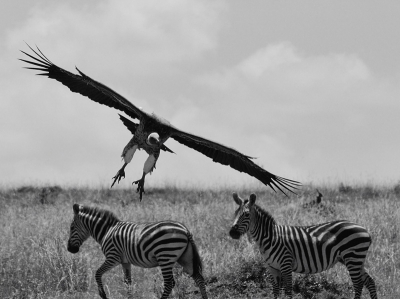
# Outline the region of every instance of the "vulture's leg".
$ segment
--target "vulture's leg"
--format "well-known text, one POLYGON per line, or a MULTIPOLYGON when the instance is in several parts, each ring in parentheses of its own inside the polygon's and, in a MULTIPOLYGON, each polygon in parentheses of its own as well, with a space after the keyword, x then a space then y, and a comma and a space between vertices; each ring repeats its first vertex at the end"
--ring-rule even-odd
POLYGON ((144 190, 145 176, 150 172, 152 172, 155 167, 156 162, 158 158, 159 153, 157 153, 155 154, 149 155, 144 165, 142 178, 138 180, 133 182, 132 184, 136 184, 138 185, 137 190, 140 196, 140 202, 142 199, 142 194, 146 192, 144 190))
POLYGON ((145 193, 144 188, 145 179, 146 173, 143 172, 142 178, 133 182, 132 184, 136 184, 138 185, 137 190, 137 191, 140 195, 140 201, 142 201, 142 194, 145 193))
POLYGON ((127 165, 132 159, 134 154, 138 147, 138 145, 134 144, 136 145, 131 146, 131 142, 129 142, 127 146, 124 149, 122 155, 121 155, 124 160, 125 163, 124 164, 122 167, 112 179, 114 179, 113 184, 112 182, 111 188, 113 187, 116 182, 118 182, 119 183, 121 179, 125 177, 125 173, 124 170, 127 165))
POLYGON ((118 179, 118 184, 122 178, 125 178, 125 174, 124 170, 127 164, 128 163, 124 163, 124 165, 122 167, 112 179, 114 179, 113 184, 112 182, 111 189, 117 181, 118 179))

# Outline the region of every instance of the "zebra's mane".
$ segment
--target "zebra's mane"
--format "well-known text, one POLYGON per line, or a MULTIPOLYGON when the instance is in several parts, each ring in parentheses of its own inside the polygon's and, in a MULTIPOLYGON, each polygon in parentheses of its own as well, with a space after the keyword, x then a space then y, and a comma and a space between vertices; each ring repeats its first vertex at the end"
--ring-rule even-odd
POLYGON ((256 204, 254 204, 254 207, 257 212, 264 216, 265 216, 271 220, 271 222, 275 223, 275 224, 277 223, 273 216, 267 211, 261 207, 256 204))
POLYGON ((83 209, 80 211, 86 214, 95 215, 97 215, 97 217, 113 222, 118 222, 120 221, 118 217, 112 212, 111 211, 95 207, 83 206, 83 209))

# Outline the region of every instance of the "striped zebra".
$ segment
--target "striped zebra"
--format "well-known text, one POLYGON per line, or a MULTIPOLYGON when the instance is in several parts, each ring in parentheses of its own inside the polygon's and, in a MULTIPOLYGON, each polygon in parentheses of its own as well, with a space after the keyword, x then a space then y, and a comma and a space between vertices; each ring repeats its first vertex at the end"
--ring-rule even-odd
POLYGON ((234 239, 239 239, 241 235, 248 232, 260 248, 261 253, 265 259, 270 273, 269 278, 273 287, 274 299, 279 296, 280 289, 284 287, 286 296, 292 299, 292 272, 310 274, 322 272, 332 267, 338 262, 344 264, 348 270, 354 287, 355 299, 359 299, 364 285, 366 286, 372 299, 377 298, 376 289, 374 281, 364 268, 364 263, 371 240, 370 235, 365 228, 351 222, 342 220, 304 227, 294 226, 278 225, 270 214, 255 204, 256 194, 251 194, 249 200, 243 200, 234 192, 233 199, 240 206, 235 212, 235 219, 229 234, 234 239))
POLYGON ((172 271, 174 265, 177 261, 183 268, 185 272, 192 276, 200 290, 203 299, 207 298, 204 280, 202 274, 202 263, 191 233, 183 224, 173 221, 164 221, 149 223, 137 223, 121 221, 110 211, 75 204, 73 205, 74 217, 70 229, 70 236, 68 242, 68 252, 77 253, 83 242, 91 236, 100 244, 106 260, 96 272, 95 277, 98 286, 99 294, 103 299, 107 298, 102 282, 102 275, 117 265, 122 264, 125 276, 124 280, 128 287, 128 295, 132 297, 131 286, 131 264, 144 268, 160 267, 164 281, 164 289, 161 299, 167 298, 175 284, 172 271))

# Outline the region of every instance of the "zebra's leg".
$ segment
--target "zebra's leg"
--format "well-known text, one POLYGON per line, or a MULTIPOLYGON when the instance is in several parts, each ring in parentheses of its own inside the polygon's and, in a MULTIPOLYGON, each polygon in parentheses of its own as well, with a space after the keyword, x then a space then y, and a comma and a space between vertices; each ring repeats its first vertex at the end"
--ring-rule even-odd
POLYGON ((269 266, 268 269, 269 273, 268 277, 270 282, 271 283, 273 288, 273 292, 274 298, 278 298, 280 292, 281 286, 281 280, 282 276, 280 270, 269 266))
POLYGON ((351 269, 348 268, 352 282, 353 282, 353 287, 355 295, 354 294, 354 299, 360 299, 361 297, 362 290, 363 286, 363 279, 361 275, 359 270, 351 269))
POLYGON ((131 298, 132 298, 132 288, 131 271, 131 264, 127 263, 122 263, 122 265, 124 272, 124 281, 127 286, 128 293, 128 297, 131 298))
POLYGON ((175 262, 161 263, 159 262, 164 282, 164 290, 161 299, 167 299, 169 296, 172 290, 175 285, 175 283, 172 270, 175 262))
POLYGON ((282 266, 281 272, 282 274, 282 281, 285 291, 285 295, 289 298, 291 299, 292 297, 292 273, 291 260, 290 263, 287 264, 282 266))
POLYGON ((192 276, 196 284, 199 288, 203 299, 207 299, 208 298, 207 296, 204 279, 202 275, 203 274, 198 271, 196 272, 198 273, 194 273, 193 276, 192 276))
POLYGON ((377 299, 376 286, 374 281, 370 275, 369 275, 365 269, 363 269, 364 271, 364 275, 363 273, 364 279, 364 284, 367 288, 370 294, 371 299, 377 299))
POLYGON ((184 259, 180 259, 179 261, 178 259, 178 263, 182 265, 185 272, 189 274, 194 280, 200 291, 203 299, 208 299, 206 291, 204 278, 200 269, 197 268, 197 269, 193 267, 193 262, 188 262, 188 261, 184 259))
POLYGON ((195 267, 194 262, 196 258, 195 252, 198 250, 193 247, 193 246, 191 242, 195 243, 194 242, 191 238, 191 241, 189 242, 187 247, 184 252, 178 260, 177 262, 183 267, 183 270, 193 278, 196 284, 199 288, 203 299, 208 299, 207 295, 205 285, 204 279, 202 275, 202 271, 200 266, 195 267))
POLYGON ((353 287, 355 295, 354 294, 354 299, 360 299, 365 279, 365 271, 363 267, 363 260, 358 256, 355 257, 353 254, 347 254, 349 255, 343 257, 344 263, 349 272, 350 277, 353 283, 353 287))
POLYGON ((116 261, 112 260, 106 260, 100 267, 96 272, 95 275, 96 282, 98 286, 98 288, 99 294, 102 299, 107 299, 107 297, 103 287, 102 280, 102 275, 114 267, 118 264, 116 261))

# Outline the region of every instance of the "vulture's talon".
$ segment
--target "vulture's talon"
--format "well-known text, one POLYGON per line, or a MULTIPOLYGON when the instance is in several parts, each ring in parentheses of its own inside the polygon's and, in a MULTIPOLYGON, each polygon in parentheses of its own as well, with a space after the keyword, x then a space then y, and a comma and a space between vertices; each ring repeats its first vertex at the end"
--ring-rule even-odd
POLYGON ((119 185, 120 180, 123 178, 125 178, 125 174, 124 169, 120 169, 117 173, 112 179, 114 179, 113 184, 112 182, 111 188, 113 187, 116 182, 118 182, 119 185))
POLYGON ((140 202, 142 199, 142 194, 145 193, 144 186, 144 180, 143 178, 133 182, 132 185, 135 184, 136 184, 138 185, 137 189, 137 193, 139 193, 140 197, 140 202))

